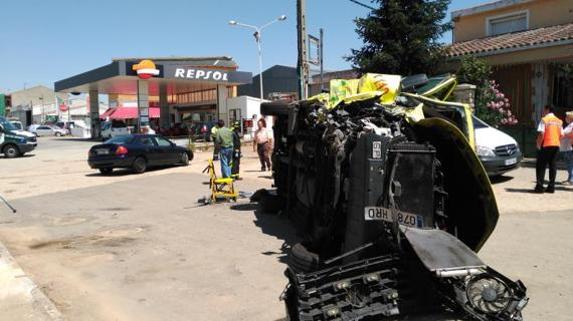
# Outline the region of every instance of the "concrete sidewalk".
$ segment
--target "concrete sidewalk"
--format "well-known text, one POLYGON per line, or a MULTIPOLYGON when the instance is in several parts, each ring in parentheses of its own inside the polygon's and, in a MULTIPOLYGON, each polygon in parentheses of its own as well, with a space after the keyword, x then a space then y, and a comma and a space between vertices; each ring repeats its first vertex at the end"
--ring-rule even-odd
POLYGON ((44 294, 38 287, 24 272, 19 266, 1 242, 0 244, 0 320, 39 321, 59 321, 63 319, 60 313, 55 306, 44 294))

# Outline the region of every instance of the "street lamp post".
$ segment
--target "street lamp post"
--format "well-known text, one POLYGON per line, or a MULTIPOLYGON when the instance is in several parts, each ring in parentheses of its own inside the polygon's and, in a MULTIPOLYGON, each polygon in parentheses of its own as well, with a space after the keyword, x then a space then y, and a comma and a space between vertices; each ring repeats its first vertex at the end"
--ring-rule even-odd
POLYGON ((286 20, 287 16, 286 15, 282 15, 277 18, 259 27, 238 22, 234 20, 229 21, 229 25, 234 26, 238 26, 254 30, 255 31, 253 35, 256 41, 258 50, 259 73, 260 91, 260 96, 261 102, 264 98, 263 87, 263 77, 262 54, 262 47, 261 42, 262 30, 267 27, 276 22, 282 21, 286 20))
MULTIPOLYGON (((40 97, 37 98, 41 101, 41 115, 40 122, 43 123, 44 121, 45 116, 44 107, 44 99, 43 95, 40 97)), ((33 112, 32 110, 32 114, 33 116, 33 112)), ((33 108, 32 109, 33 111, 33 108)))

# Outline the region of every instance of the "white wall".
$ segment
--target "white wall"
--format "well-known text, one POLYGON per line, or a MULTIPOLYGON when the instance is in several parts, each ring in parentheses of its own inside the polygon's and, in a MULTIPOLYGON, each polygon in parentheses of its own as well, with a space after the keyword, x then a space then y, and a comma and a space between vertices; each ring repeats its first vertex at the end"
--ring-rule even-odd
MULTIPOLYGON (((261 101, 262 99, 248 96, 237 96, 239 97, 227 98, 227 105, 230 115, 232 110, 240 109, 241 119, 252 119, 253 115, 256 115, 256 120, 260 119, 261 115, 260 109, 261 101)), ((267 124, 267 128, 271 129, 272 127, 273 120, 271 116, 265 117, 267 124)), ((247 139, 251 139, 250 135, 247 135, 247 139)), ((270 102, 267 100, 262 100, 262 102, 270 102)))

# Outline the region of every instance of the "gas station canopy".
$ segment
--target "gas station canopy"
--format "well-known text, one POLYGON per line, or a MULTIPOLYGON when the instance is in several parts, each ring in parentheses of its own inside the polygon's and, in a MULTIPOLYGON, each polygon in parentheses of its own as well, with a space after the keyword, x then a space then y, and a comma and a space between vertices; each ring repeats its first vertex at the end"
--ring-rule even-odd
POLYGON ((167 58, 127 58, 115 59, 109 64, 68 78, 55 82, 55 91, 76 94, 97 90, 99 94, 113 94, 136 95, 138 87, 136 79, 144 78, 140 71, 153 70, 157 71, 147 78, 149 86, 149 95, 159 95, 159 87, 165 87, 167 94, 174 94, 216 87, 218 85, 236 85, 252 83, 252 73, 237 71, 238 65, 229 57, 169 57, 167 58), (146 65, 138 68, 143 61, 151 62, 151 66, 146 65))

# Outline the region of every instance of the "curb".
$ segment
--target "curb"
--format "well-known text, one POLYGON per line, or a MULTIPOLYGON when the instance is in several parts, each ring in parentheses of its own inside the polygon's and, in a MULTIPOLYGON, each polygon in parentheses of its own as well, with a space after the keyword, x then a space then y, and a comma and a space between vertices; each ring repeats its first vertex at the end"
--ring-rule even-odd
POLYGON ((15 260, 4 245, 0 241, 0 320, 22 320, 45 321, 63 321, 64 319, 52 301, 48 299, 38 286, 28 277, 15 260))

